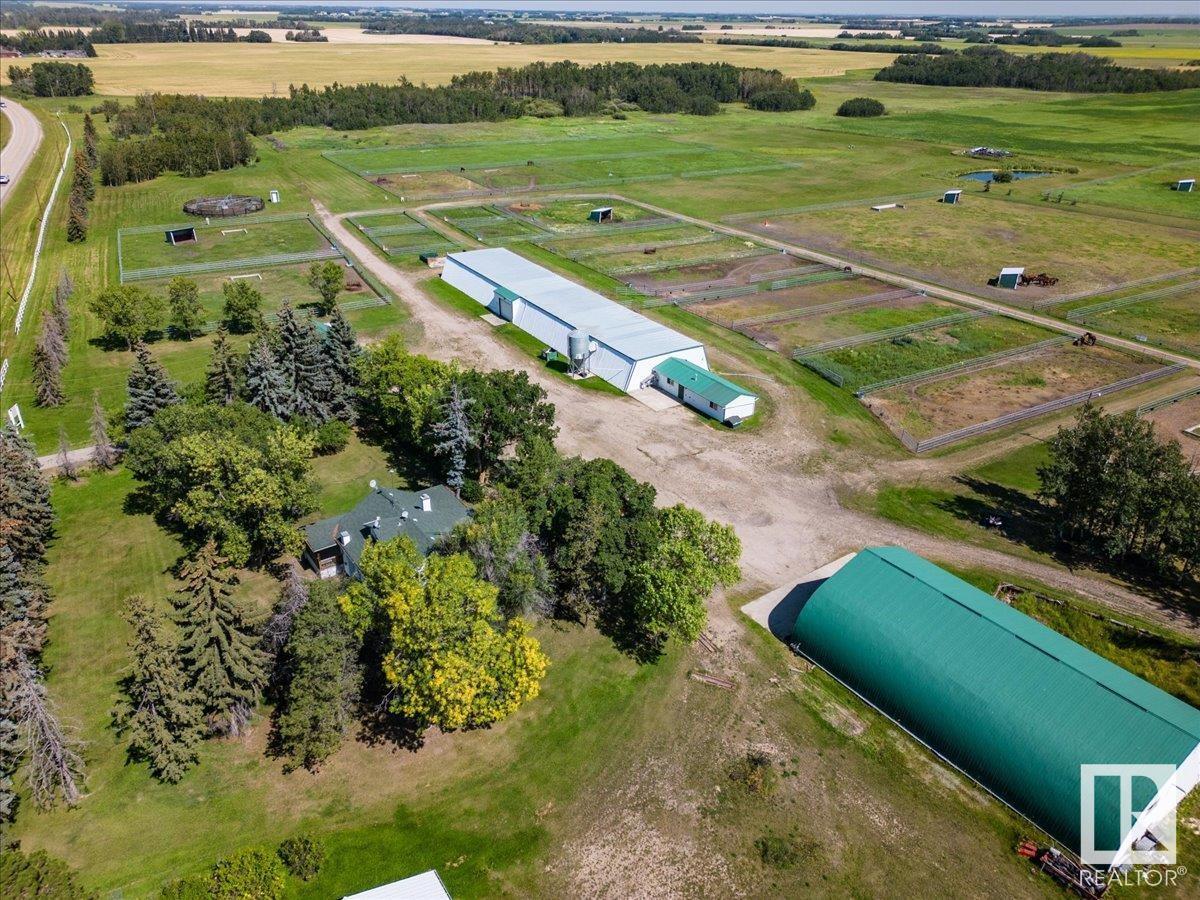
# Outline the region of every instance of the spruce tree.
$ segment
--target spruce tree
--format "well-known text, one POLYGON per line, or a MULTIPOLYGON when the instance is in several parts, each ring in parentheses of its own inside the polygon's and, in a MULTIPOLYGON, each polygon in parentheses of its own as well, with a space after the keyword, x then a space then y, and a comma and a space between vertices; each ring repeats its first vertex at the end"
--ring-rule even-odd
POLYGON ((169 624, 144 597, 134 596, 127 600, 126 619, 134 629, 129 645, 132 669, 121 685, 125 696, 114 711, 114 719, 119 730, 128 735, 130 758, 147 762, 154 777, 164 782, 177 783, 198 760, 197 745, 203 736, 204 720, 199 699, 182 665, 178 641, 171 632, 169 624))
POLYGON ((52 314, 58 325, 59 331, 64 341, 68 340, 70 335, 70 319, 69 300, 74 290, 74 284, 65 268, 60 271, 58 282, 55 288, 52 310, 52 314))
POLYGON ((80 200, 79 202, 73 193, 69 205, 69 213, 67 223, 67 242, 72 243, 81 243, 86 241, 87 235, 87 227, 86 212, 80 200))
POLYGON ((432 424, 431 429, 437 440, 434 444, 434 452, 446 458, 447 471, 446 484, 459 494, 465 481, 467 451, 476 443, 468 412, 473 401, 465 395, 457 378, 452 382, 442 403, 440 419, 432 424))
POLYGON ((356 415, 353 400, 357 380, 356 361, 360 353, 355 334, 340 308, 335 308, 330 327, 325 335, 322 348, 328 387, 327 405, 331 417, 353 425, 356 415))
POLYGON ((78 478, 78 468, 74 459, 71 455, 71 449, 65 426, 60 424, 59 431, 59 437, 58 464, 60 473, 65 477, 73 481, 78 478))
POLYGON ((90 421, 90 433, 93 447, 92 458, 93 462, 97 468, 105 470, 111 469, 116 463, 117 458, 116 451, 108 432, 107 416, 100 400, 99 390, 94 390, 93 395, 93 403, 90 421))
POLYGON ((205 386, 205 397, 208 402, 228 406, 237 398, 239 378, 239 360, 229 342, 227 329, 223 323, 217 329, 209 365, 206 373, 205 386))
POLYGON ((42 407, 59 407, 65 400, 61 377, 63 347, 56 326, 50 325, 54 320, 48 317, 44 323, 32 353, 32 376, 35 392, 35 403, 42 407))
POLYGON ((292 415, 291 397, 287 381, 276 356, 266 338, 260 338, 251 349, 246 365, 243 395, 246 401, 264 412, 280 419, 286 419, 292 415))
MULTIPOLYGON (((0 633, 9 653, 17 649, 34 659, 40 654, 46 642, 46 608, 49 601, 48 591, 42 578, 38 561, 23 563, 7 545, 0 544, 0 633)), ((6 660, 0 660, 0 668, 6 664, 6 660)))
POLYGON ((217 553, 215 542, 210 540, 181 567, 180 576, 184 586, 176 602, 178 623, 182 632, 179 653, 212 730, 233 736, 242 733, 257 703, 266 678, 266 657, 247 611, 232 595, 238 578, 217 553))
POLYGON ((161 365, 153 359, 145 345, 139 342, 134 348, 135 362, 128 377, 128 401, 125 412, 125 425, 127 433, 135 430, 148 422, 160 410, 180 401, 174 384, 170 381, 161 365))
POLYGON ((42 559, 52 530, 54 517, 50 503, 50 486, 40 468, 33 446, 11 426, 0 429, 0 545, 7 545, 18 559, 27 566, 42 559))
POLYGON ((90 114, 85 114, 83 122, 83 129, 85 149, 87 155, 90 163, 93 168, 99 163, 98 140, 98 134, 90 114))
POLYGON ((329 391, 329 382, 322 355, 321 341, 310 319, 301 321, 289 304, 285 302, 279 312, 277 329, 278 337, 277 357, 288 394, 288 404, 292 413, 322 423, 329 419, 326 401, 329 391))
POLYGON ((74 167, 72 193, 76 193, 88 202, 95 198, 95 183, 90 163, 84 150, 79 148, 74 155, 74 167))

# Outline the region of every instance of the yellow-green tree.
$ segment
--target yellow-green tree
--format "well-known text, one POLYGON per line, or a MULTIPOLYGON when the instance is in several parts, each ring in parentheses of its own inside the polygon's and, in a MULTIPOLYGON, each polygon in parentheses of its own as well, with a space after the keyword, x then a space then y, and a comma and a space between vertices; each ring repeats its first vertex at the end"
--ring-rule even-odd
POLYGON ((538 695, 549 662, 526 622, 519 618, 503 620, 498 612, 496 587, 478 579, 474 563, 464 554, 420 556, 407 536, 365 548, 360 564, 363 576, 342 599, 343 607, 359 630, 375 630, 382 642, 382 673, 395 691, 392 712, 447 730, 486 725, 502 719, 538 695))

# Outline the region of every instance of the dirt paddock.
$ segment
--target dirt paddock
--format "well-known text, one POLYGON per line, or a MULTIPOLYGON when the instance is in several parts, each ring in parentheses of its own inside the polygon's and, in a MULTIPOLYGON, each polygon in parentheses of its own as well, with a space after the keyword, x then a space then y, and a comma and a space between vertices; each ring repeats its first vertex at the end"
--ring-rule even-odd
POLYGON ((642 274, 632 274, 624 278, 633 288, 646 293, 681 294, 747 285, 757 280, 775 276, 783 278, 813 263, 780 252, 747 258, 735 258, 694 265, 688 265, 642 274))
POLYGON ((1200 425, 1200 394, 1180 401, 1150 413, 1144 417, 1153 424, 1157 435, 1164 440, 1178 440, 1185 454, 1194 459, 1193 468, 1200 469, 1200 438, 1185 433, 1186 429, 1200 425))

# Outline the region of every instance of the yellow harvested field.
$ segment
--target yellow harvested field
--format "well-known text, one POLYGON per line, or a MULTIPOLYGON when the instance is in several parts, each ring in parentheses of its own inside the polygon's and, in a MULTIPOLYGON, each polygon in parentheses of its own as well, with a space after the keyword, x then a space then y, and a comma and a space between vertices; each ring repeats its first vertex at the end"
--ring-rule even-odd
POLYGON ((454 74, 545 61, 571 60, 584 65, 616 60, 644 63, 728 62, 739 66, 777 68, 789 76, 806 77, 837 75, 853 69, 879 68, 892 60, 889 54, 710 45, 620 44, 528 45, 366 44, 332 43, 324 44, 134 44, 97 46, 98 57, 87 61, 95 75, 98 95, 134 95, 148 91, 199 93, 208 95, 255 96, 286 91, 289 84, 317 86, 371 82, 394 83, 403 76, 416 83, 446 83, 454 74))

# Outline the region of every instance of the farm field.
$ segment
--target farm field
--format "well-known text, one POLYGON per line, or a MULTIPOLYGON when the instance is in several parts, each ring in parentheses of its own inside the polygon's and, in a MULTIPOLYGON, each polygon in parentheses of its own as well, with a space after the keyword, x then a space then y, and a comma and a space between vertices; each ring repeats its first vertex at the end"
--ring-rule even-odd
POLYGON ((891 59, 887 54, 679 44, 471 45, 408 44, 401 48, 384 44, 310 44, 277 42, 269 44, 130 44, 97 46, 98 57, 89 61, 100 93, 129 97, 145 91, 205 93, 211 89, 213 72, 220 72, 221 93, 234 96, 260 96, 286 92, 288 85, 320 87, 334 83, 394 82, 402 76, 417 83, 442 84, 461 73, 568 59, 583 65, 620 60, 642 63, 725 62, 740 66, 776 68, 793 77, 835 76, 851 70, 883 66, 891 59))
POLYGON ((127 279, 136 271, 176 266, 190 266, 325 250, 332 246, 307 218, 268 222, 256 222, 231 218, 211 225, 195 224, 196 240, 173 244, 165 238, 164 229, 121 234, 120 244, 122 269, 127 279))
POLYGON ((639 250, 665 244, 694 242, 708 240, 715 234, 711 230, 688 224, 665 224, 660 226, 643 228, 635 227, 608 229, 602 226, 578 236, 571 235, 540 238, 539 243, 559 254, 573 258, 583 258, 605 253, 639 250))
POLYGON ((1172 272, 1195 264, 1198 233, 1139 223, 1137 243, 1128 241, 1128 222, 972 196, 956 206, 947 206, 930 199, 907 203, 905 208, 877 213, 863 207, 846 207, 775 219, 767 227, 746 224, 750 230, 851 256, 903 274, 929 278, 943 284, 1013 303, 1035 302, 1057 295, 1102 291, 1136 278, 1172 272), (1023 287, 1015 291, 987 287, 1002 266, 1023 266, 1030 275, 1044 272, 1060 279, 1056 287, 1023 287))
POLYGON ((880 418, 902 428, 918 440, 988 421, 1015 411, 1087 390, 1101 387, 1158 368, 1158 363, 1104 347, 1076 347, 1068 344, 1020 357, 971 373, 898 386, 871 394, 863 400, 880 418))
POLYGON ((844 378, 846 388, 855 389, 871 384, 908 376, 1048 339, 1055 335, 1041 328, 1001 316, 994 316, 887 340, 829 351, 809 357, 824 368, 844 378))
POLYGON ((720 263, 724 261, 762 255, 777 256, 777 252, 748 241, 717 235, 701 242, 608 253, 590 254, 586 259, 587 264, 601 271, 618 276, 655 270, 692 268, 705 262, 720 263))
POLYGON ((428 199, 457 194, 469 194, 479 190, 479 186, 474 182, 456 173, 435 170, 397 174, 376 175, 369 177, 370 183, 403 200, 411 199, 415 200, 428 199))
POLYGON ((1200 192, 1182 192, 1172 189, 1181 178, 1197 177, 1195 173, 1200 171, 1200 158, 1187 163, 1174 163, 1156 168, 1152 171, 1114 177, 1067 187, 1063 194, 1067 201, 1077 201, 1085 207, 1141 210, 1184 220, 1200 220, 1200 192))
POLYGON ((789 277, 801 274, 801 270, 810 271, 811 263, 783 253, 775 252, 748 258, 735 258, 680 266, 675 268, 641 274, 624 275, 622 279, 638 290, 648 293, 689 293, 747 285, 757 281, 789 277))
POLYGON ((656 214, 638 205, 614 198, 597 197, 577 200, 548 198, 544 199, 516 201, 507 207, 509 211, 533 220, 554 231, 573 232, 602 235, 610 224, 616 226, 644 223, 661 218, 656 214), (597 224, 589 221, 588 216, 591 210, 603 206, 612 207, 612 223, 597 224))

